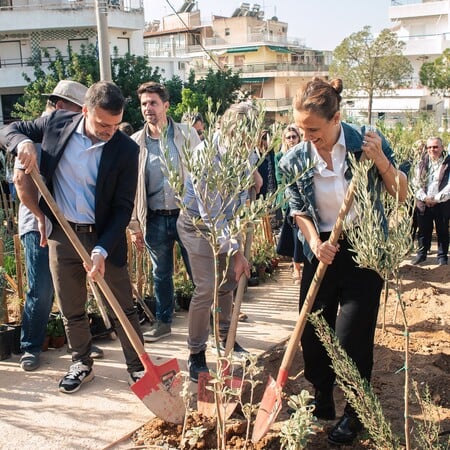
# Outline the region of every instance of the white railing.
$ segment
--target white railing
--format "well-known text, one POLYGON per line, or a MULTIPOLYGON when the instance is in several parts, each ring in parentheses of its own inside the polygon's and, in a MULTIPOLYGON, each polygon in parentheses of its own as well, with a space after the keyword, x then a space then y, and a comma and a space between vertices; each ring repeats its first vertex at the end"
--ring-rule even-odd
MULTIPOLYGON (((95 0, 33 0, 29 1, 19 0, 13 0, 10 6, 0 6, 0 13, 5 11, 29 11, 34 10, 37 8, 47 10, 61 10, 84 9, 82 8, 91 9, 95 7, 95 0)), ((143 11, 143 0, 105 0, 104 3, 111 9, 118 9, 125 12, 143 11)))

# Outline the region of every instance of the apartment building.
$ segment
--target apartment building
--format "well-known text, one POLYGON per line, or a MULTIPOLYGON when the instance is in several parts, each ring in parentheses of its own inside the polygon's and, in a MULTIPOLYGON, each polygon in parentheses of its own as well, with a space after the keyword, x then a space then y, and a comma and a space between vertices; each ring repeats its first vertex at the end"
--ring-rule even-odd
MULTIPOLYGON (((448 117, 449 104, 448 100, 432 94, 427 88, 421 85, 419 75, 420 69, 423 63, 432 61, 441 55, 444 50, 450 47, 450 0, 439 1, 429 0, 391 0, 391 5, 389 9, 389 18, 391 22, 391 29, 405 45, 403 53, 409 60, 413 68, 413 75, 411 79, 406 81, 405 87, 387 95, 375 97, 373 103, 372 119, 383 118, 391 124, 400 121, 410 120, 423 114, 431 114, 442 125, 449 122, 448 117)), ((364 113, 367 109, 367 98, 350 98, 343 108, 348 115, 358 121, 366 119, 364 113)))
POLYGON ((195 0, 186 0, 178 13, 167 16, 160 21, 153 21, 144 32, 144 48, 152 66, 157 66, 164 70, 167 79, 177 74, 184 81, 192 69, 199 78, 206 74, 209 69, 230 68, 241 75, 244 90, 250 92, 253 98, 264 104, 269 119, 284 122, 289 121, 293 96, 300 85, 313 76, 327 77, 329 64, 331 60, 331 52, 314 50, 306 47, 300 39, 288 38, 288 24, 275 17, 266 19, 260 5, 256 4, 243 3, 228 17, 212 15, 211 24, 203 24, 195 0))
MULTIPOLYGON (((95 0, 0 0, 0 125, 9 122, 12 107, 23 93, 26 83, 22 73, 25 73, 32 78, 33 72, 29 62, 31 56, 42 55, 42 48, 46 48, 51 56, 57 49, 69 58, 69 45, 72 52, 77 52, 83 44, 98 44, 96 16, 97 6, 95 0)), ((120 56, 128 52, 138 55, 143 55, 142 31, 145 23, 144 19, 143 0, 97 0, 101 11, 107 15, 109 44, 111 55, 115 46, 120 56)), ((47 62, 44 58, 42 62, 44 69, 47 62)))

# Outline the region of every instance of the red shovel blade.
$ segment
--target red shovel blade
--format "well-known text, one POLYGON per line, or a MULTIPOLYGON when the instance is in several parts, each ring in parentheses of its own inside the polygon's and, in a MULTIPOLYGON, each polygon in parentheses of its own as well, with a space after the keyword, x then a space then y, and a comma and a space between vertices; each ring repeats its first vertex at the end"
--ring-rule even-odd
POLYGON ((252 442, 257 443, 268 431, 281 410, 282 406, 282 393, 283 387, 287 378, 287 372, 280 374, 279 375, 276 382, 270 375, 255 421, 252 436, 252 442), (280 381, 284 379, 284 382, 280 381))
POLYGON ((136 394, 149 410, 164 421, 178 424, 183 422, 185 414, 185 406, 181 395, 182 383, 178 362, 176 359, 172 359, 160 365, 156 365, 152 363, 147 353, 139 356, 145 368, 145 375, 139 380, 131 386, 131 390, 136 394))
MULTIPOLYGON (((217 417, 217 410, 215 400, 214 385, 210 382, 212 379, 211 375, 207 372, 200 372, 198 380, 197 411, 207 417, 217 417)), ((237 398, 232 397, 225 402, 220 402, 221 410, 221 417, 227 419, 230 417, 237 406, 238 402, 237 398)), ((224 370, 222 377, 227 377, 225 381, 228 389, 239 390, 242 388, 243 380, 237 377, 229 377, 229 368, 224 370)))

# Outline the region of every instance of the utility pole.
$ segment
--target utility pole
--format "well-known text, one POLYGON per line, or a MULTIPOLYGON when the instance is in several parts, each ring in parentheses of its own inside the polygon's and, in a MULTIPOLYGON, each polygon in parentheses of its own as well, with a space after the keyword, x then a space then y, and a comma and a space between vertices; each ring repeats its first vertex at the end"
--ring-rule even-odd
POLYGON ((100 79, 103 81, 112 81, 111 65, 109 47, 109 45, 107 15, 108 8, 107 4, 107 0, 95 0, 98 41, 98 45, 100 69, 100 79))

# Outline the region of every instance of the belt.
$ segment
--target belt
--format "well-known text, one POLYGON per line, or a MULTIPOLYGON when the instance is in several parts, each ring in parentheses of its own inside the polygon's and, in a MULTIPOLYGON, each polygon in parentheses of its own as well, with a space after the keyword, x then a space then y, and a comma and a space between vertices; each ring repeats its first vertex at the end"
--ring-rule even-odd
POLYGON ((178 216, 180 212, 180 209, 175 209, 165 210, 160 209, 156 210, 150 210, 150 212, 158 215, 165 216, 178 216))
POLYGON ((95 224, 81 224, 69 222, 69 225, 73 228, 75 232, 80 233, 92 233, 96 231, 95 224))

